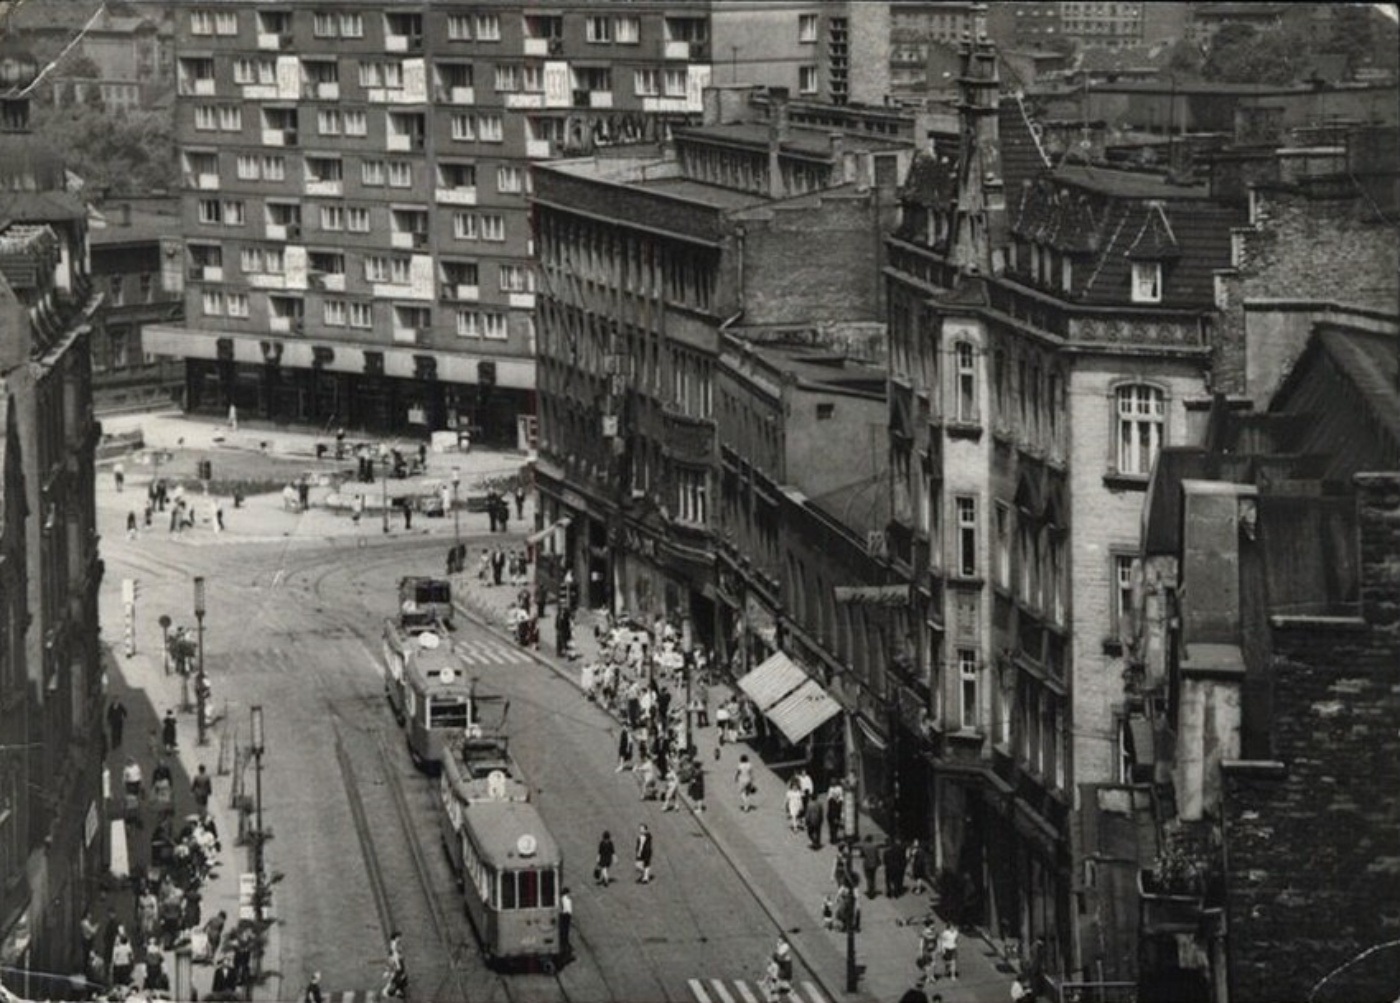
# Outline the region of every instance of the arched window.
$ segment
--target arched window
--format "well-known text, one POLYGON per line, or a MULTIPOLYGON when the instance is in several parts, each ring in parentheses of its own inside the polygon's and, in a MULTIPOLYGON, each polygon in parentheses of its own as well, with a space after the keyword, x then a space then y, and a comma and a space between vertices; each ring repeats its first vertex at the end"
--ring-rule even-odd
POLYGON ((1145 477, 1150 474, 1153 462, 1164 441, 1165 395, 1161 389, 1147 384, 1127 384, 1116 389, 1116 470, 1119 474, 1145 477))

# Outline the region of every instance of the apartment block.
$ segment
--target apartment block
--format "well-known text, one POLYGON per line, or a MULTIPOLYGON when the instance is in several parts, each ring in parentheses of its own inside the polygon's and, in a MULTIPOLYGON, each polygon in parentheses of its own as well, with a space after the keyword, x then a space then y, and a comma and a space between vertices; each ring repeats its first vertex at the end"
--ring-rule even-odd
POLYGON ((669 126, 698 115, 711 70, 703 49, 710 32, 710 4, 566 4, 543 11, 526 4, 228 3, 181 6, 176 26, 177 132, 186 185, 182 196, 186 322, 148 330, 150 350, 185 358, 189 409, 222 413, 230 403, 255 416, 418 434, 455 427, 499 443, 529 444, 534 412, 534 248, 527 200, 531 162, 661 137, 669 126))

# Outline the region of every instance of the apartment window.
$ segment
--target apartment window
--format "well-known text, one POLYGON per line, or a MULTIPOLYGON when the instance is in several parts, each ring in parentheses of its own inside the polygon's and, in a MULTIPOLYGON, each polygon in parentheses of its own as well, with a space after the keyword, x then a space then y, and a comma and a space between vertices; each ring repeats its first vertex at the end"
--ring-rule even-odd
POLYGON ((499 266, 499 281, 501 292, 533 292, 533 274, 527 266, 503 264, 499 266))
POLYGON ((1113 554, 1112 559, 1112 596, 1110 612, 1111 620, 1111 637, 1121 639, 1130 628, 1133 599, 1133 574, 1134 554, 1113 554))
POLYGON ((227 296, 227 316, 232 318, 247 319, 249 315, 249 298, 247 294, 230 292, 227 296))
POLYGON ((305 161, 306 181, 311 182, 323 182, 327 181, 338 182, 343 180, 343 162, 337 158, 307 156, 305 161))
POLYGON ((495 89, 499 92, 514 92, 520 90, 520 67, 513 64, 496 65, 495 72, 495 89))
POLYGON ((801 65, 799 69, 799 92, 805 94, 816 94, 819 90, 819 82, 818 67, 814 65, 801 65))
POLYGON ((214 31, 216 35, 225 36, 233 36, 238 34, 238 24, 236 12, 216 12, 214 16, 214 31))
POLYGON ((396 161, 388 162, 388 183, 389 187, 408 188, 412 186, 412 164, 407 161, 396 161))
POLYGON ((350 302, 348 306, 349 327, 355 328, 368 329, 372 327, 373 317, 372 303, 350 302))
POLYGON ((346 303, 342 300, 325 300, 322 306, 322 318, 325 325, 335 327, 346 327, 347 318, 346 303))
POLYGON ((285 181, 286 159, 279 155, 268 155, 262 157, 260 166, 263 180, 270 181, 285 181))
POLYGON ((586 40, 591 43, 605 43, 613 41, 613 18, 606 16, 591 16, 586 19, 586 40))
POLYGON ((816 43, 818 39, 818 14, 804 14, 799 16, 798 34, 800 43, 816 43))
POLYGON ((478 140, 482 142, 503 142, 503 116, 494 114, 479 115, 476 123, 478 140))
POLYGON ((499 41, 501 36, 500 31, 500 19, 498 14, 478 14, 475 19, 475 34, 478 41, 499 41))
POLYGON ((345 227, 345 215, 344 208, 340 206, 321 206, 320 211, 320 228, 327 231, 342 231, 345 227))
POLYGON ((108 286, 108 305, 113 306, 119 306, 123 305, 124 297, 124 275, 113 275, 109 277, 108 286))
POLYGON ((615 41, 620 44, 638 44, 640 40, 640 19, 635 16, 620 16, 614 20, 614 31, 615 41))
POLYGON ((959 341, 954 345, 956 389, 956 420, 965 423, 974 423, 978 421, 977 394, 977 359, 975 347, 971 342, 959 341))
POLYGON ((1063 789, 1065 785, 1064 722, 1064 710, 1057 702, 1052 714, 1051 723, 1052 728, 1050 753, 1053 760, 1053 784, 1056 789, 1063 789))
POLYGON ((336 37, 338 33, 338 17, 335 13, 317 11, 313 13, 313 36, 319 38, 329 38, 336 37))
POLYGON ((1133 303, 1159 303, 1161 299, 1161 262, 1132 262, 1132 283, 1131 298, 1133 303))
POLYGON ((458 114, 451 117, 451 136, 454 141, 475 141, 476 136, 475 123, 475 116, 466 114, 458 114))
POLYGON ((454 237, 459 240, 479 240, 480 232, 477 215, 472 212, 464 212, 460 211, 455 213, 453 217, 454 229, 454 237))
POLYGON ((505 231, 504 216, 497 214, 483 214, 480 218, 481 240, 501 242, 505 240, 505 231))
POLYGON ((497 172, 497 191, 504 193, 520 193, 523 189, 523 172, 518 166, 500 166, 497 172))
POLYGON ((677 516, 680 522, 703 526, 707 519, 707 475, 702 471, 682 471, 677 474, 678 504, 677 516))
POLYGON ((205 289, 202 295, 202 311, 205 316, 222 316, 225 312, 225 297, 223 292, 205 289))
POLYGON ((1132 384, 1119 387, 1116 392, 1117 445, 1116 470, 1119 474, 1147 477, 1163 441, 1164 423, 1164 393, 1158 388, 1143 384, 1132 384))
POLYGON ((343 123, 345 135, 350 136, 362 137, 367 135, 367 116, 364 110, 348 110, 343 113, 343 123))
POLYGON ((1010 507, 1003 503, 998 502, 995 507, 996 585, 1009 591, 1011 587, 1012 515, 1010 507))
POLYGON ((665 97, 685 97, 687 92, 687 72, 683 69, 668 69, 664 71, 663 82, 665 97))
POLYGON ((348 232, 368 233, 370 229, 370 210, 365 207, 348 207, 346 211, 346 228, 348 232))
POLYGON ((230 226, 244 226, 246 221, 244 202, 235 200, 224 200, 221 205, 224 224, 230 226))
POLYGON ((976 648, 957 648, 956 653, 958 665, 959 693, 959 726, 962 730, 975 731, 978 725, 978 684, 979 668, 976 648))
POLYGON ((447 19, 447 36, 449 41, 468 41, 472 40, 471 23, 471 15, 449 15, 447 19))
POLYGON ((334 109, 319 109, 317 115, 318 133, 323 136, 339 136, 343 130, 343 121, 341 111, 334 109))
POLYGON ((401 89, 403 85, 403 69, 401 64, 397 62, 362 62, 359 67, 359 82, 362 87, 373 88, 401 89))
POLYGON ((140 302, 148 303, 152 301, 154 288, 154 276, 150 273, 141 273, 138 277, 138 293, 140 302))
POLYGON ((454 189, 470 189, 476 187, 476 169, 474 165, 454 163, 439 163, 437 167, 439 186, 454 189))
POLYGON ((657 96, 660 92, 660 73, 655 69, 639 69, 634 71, 634 91, 637 96, 657 96))
POLYGON ((195 35, 212 35, 214 31, 212 12, 208 11, 197 10, 190 13, 191 33, 195 35))
POLYGON ((456 329, 459 337, 478 338, 493 340, 505 340, 507 336, 507 320, 505 314, 497 311, 467 310, 458 310, 456 317, 456 329))
POLYGON ((366 186, 383 186, 386 182, 386 165, 384 161, 372 160, 366 160, 361 163, 361 183, 366 186))
POLYGON ((194 126, 197 131, 217 131, 218 127, 217 109, 213 106, 200 105, 194 108, 194 126))
POLYGON ((522 69, 521 90, 528 93, 540 93, 544 91, 543 78, 543 68, 539 65, 527 65, 522 69))
POLYGON ((955 500, 957 524, 957 564, 958 574, 963 577, 975 577, 977 573, 977 531, 976 498, 959 495, 955 500))
POLYGON ((341 15, 340 24, 340 35, 345 38, 362 38, 364 34, 363 19, 361 13, 346 13, 341 15))

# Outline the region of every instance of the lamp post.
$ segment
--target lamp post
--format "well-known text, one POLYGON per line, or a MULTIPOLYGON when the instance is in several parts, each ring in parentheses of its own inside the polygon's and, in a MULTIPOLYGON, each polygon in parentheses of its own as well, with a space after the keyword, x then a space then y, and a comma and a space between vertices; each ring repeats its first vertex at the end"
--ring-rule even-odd
POLYGON ((451 475, 452 491, 452 502, 454 533, 454 556, 460 552, 460 523, 458 509, 458 493, 460 482, 460 471, 459 467, 453 467, 451 475))
POLYGON ((382 533, 389 534, 389 512, 388 505, 387 484, 389 476, 388 448, 381 443, 380 450, 380 460, 382 471, 382 533))
POLYGON ((194 612, 197 622, 198 666, 196 681, 196 704, 198 744, 203 747, 208 742, 206 730, 206 711, 207 689, 204 662, 204 618, 206 610, 205 578, 197 575, 193 580, 194 594, 194 612))
POLYGON ((263 917, 264 877, 264 840, 262 810, 262 787, 261 780, 263 755, 265 750, 264 717, 262 705, 252 705, 251 710, 252 750, 255 766, 255 777, 254 808, 255 812, 254 855, 255 880, 254 901, 255 919, 260 927, 263 917))
POLYGON ((158 619, 158 623, 162 630, 162 635, 163 667, 165 675, 169 675, 171 671, 171 663, 169 641, 169 629, 172 623, 170 616, 163 614, 158 619))
POLYGON ((682 749, 689 749, 691 745, 692 721, 692 677, 694 670, 692 620, 687 614, 682 620, 681 643, 683 661, 685 722, 682 749))

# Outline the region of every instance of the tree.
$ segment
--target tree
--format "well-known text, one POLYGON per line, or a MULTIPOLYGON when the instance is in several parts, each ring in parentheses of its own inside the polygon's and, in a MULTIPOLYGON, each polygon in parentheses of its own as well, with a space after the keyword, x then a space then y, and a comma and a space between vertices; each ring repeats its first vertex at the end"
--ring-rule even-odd
POLYGON ((1179 78, 1198 78, 1201 74, 1204 60, 1200 48, 1194 43, 1186 39, 1182 39, 1173 44, 1168 53, 1165 65, 1167 71, 1179 78))
POLYGON ((81 105, 61 107, 36 105, 31 122, 32 130, 44 147, 70 170, 81 176, 93 190, 111 196, 145 195, 155 189, 173 189, 178 183, 173 126, 169 113, 134 110, 107 110, 100 106, 81 105))
POLYGON ((1309 55, 1312 41, 1305 27, 1283 26, 1260 31, 1249 25, 1231 24, 1222 28, 1213 39, 1202 69, 1205 79, 1219 82, 1282 85, 1295 82, 1300 78, 1309 55))
POLYGON ((1376 44, 1376 25, 1374 13, 1367 5, 1341 4, 1331 10, 1331 34, 1326 50, 1346 55, 1348 75, 1354 73, 1357 68, 1369 61, 1376 44))

